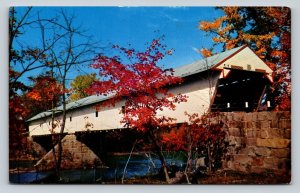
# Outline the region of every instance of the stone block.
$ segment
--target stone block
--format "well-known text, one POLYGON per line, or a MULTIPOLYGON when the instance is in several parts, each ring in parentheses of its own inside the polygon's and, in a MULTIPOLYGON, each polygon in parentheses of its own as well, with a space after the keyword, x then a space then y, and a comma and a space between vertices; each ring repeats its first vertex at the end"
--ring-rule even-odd
POLYGON ((263 129, 267 129, 271 127, 271 122, 267 120, 268 121, 260 121, 260 128, 263 129))
POLYGON ((242 146, 242 138, 240 137, 235 137, 236 145, 236 147, 238 147, 242 146))
POLYGON ((270 133, 266 130, 261 130, 260 133, 260 135, 259 135, 261 138, 266 139, 270 137, 269 134, 270 133))
POLYGON ((229 121, 228 124, 229 127, 234 128, 242 128, 244 126, 242 121, 229 121))
POLYGON ((283 132, 283 137, 287 139, 291 139, 291 129, 285 129, 283 132))
POLYGON ((280 160, 279 158, 278 169, 281 170, 287 171, 291 169, 291 159, 281 158, 280 160))
POLYGON ((274 169, 277 170, 279 165, 279 159, 274 157, 267 157, 265 158, 264 159, 264 168, 270 169, 274 169))
POLYGON ((229 169, 233 170, 234 169, 234 165, 233 161, 229 161, 226 163, 226 167, 229 169))
POLYGON ((251 164, 252 162, 252 158, 250 156, 246 155, 235 155, 234 157, 234 161, 235 163, 239 163, 244 165, 251 164))
POLYGON ((233 120, 233 115, 228 113, 227 115, 226 113, 226 122, 234 121, 233 120))
POLYGON ((88 150, 86 149, 81 149, 80 153, 83 154, 89 153, 88 152, 88 150))
POLYGON ((265 147, 278 148, 286 148, 290 146, 290 140, 288 139, 277 138, 271 139, 267 139, 257 138, 257 146, 265 147))
POLYGON ((271 135, 271 138, 284 138, 284 132, 281 130, 277 128, 272 128, 270 129, 271 133, 270 131, 271 135))
POLYGON ((280 130, 276 128, 265 128, 263 129, 262 129, 260 133, 260 137, 265 139, 270 138, 284 138, 284 135, 283 130, 280 130))
POLYGON ((270 115, 269 117, 269 112, 263 111, 264 112, 259 112, 258 115, 257 119, 259 120, 257 121, 265 121, 269 120, 270 115))
POLYGON ((260 129, 261 127, 261 122, 259 121, 253 122, 254 126, 253 124, 254 128, 260 129))
POLYGON ((256 129, 247 129, 246 134, 247 137, 250 138, 255 138, 256 136, 256 129))
POLYGON ((227 123, 229 128, 236 128, 236 124, 237 125, 235 121, 228 121, 227 123))
POLYGON ((88 150, 90 149, 86 146, 81 146, 83 147, 78 147, 81 148, 83 150, 88 150))
POLYGON ((27 137, 27 142, 28 148, 30 148, 35 154, 35 156, 40 157, 44 156, 47 152, 40 144, 32 140, 34 139, 31 137, 27 137))
POLYGON ((261 157, 253 157, 252 160, 251 166, 254 167, 252 166, 257 166, 262 167, 264 164, 264 159, 261 157))
POLYGON ((244 116, 244 120, 247 122, 252 122, 253 120, 254 114, 252 113, 246 113, 244 116))
MULTIPOLYGON (((83 159, 87 160, 86 163, 91 164, 89 163, 93 164, 94 159, 99 159, 95 153, 91 150, 84 144, 79 141, 77 141, 75 135, 69 135, 65 136, 63 145, 62 162, 63 163, 61 168, 64 169, 74 169, 82 167, 82 161, 83 159)), ((48 152, 37 164, 39 168, 40 163, 44 163, 42 161, 49 162, 49 164, 47 164, 47 169, 52 169, 54 166, 53 157, 52 152, 48 152)), ((55 149, 59 148, 56 145, 55 149)))
POLYGON ((291 120, 289 119, 283 119, 279 120, 279 129, 291 129, 291 120))
POLYGON ((270 134, 270 138, 284 138, 284 131, 282 130, 277 129, 279 128, 271 128, 270 130, 269 128, 270 134))
POLYGON ((265 173, 266 171, 266 169, 260 166, 252 166, 251 168, 251 172, 255 173, 259 173, 257 174, 261 173, 265 173))
POLYGON ((205 161, 205 157, 201 157, 197 159, 196 162, 196 169, 200 167, 206 167, 205 161))
POLYGON ((233 136, 229 136, 228 139, 228 144, 231 146, 235 145, 235 137, 233 136))
POLYGON ((292 118, 291 117, 291 111, 282 111, 284 112, 280 112, 282 113, 282 117, 288 119, 292 118))
POLYGON ((258 112, 251 112, 253 113, 248 113, 252 115, 252 121, 256 122, 258 119, 258 112))
POLYGON ((239 155, 240 154, 251 156, 255 156, 255 155, 254 151, 255 153, 254 147, 246 147, 242 149, 239 151, 239 155))
POLYGON ((82 155, 80 154, 75 154, 73 157, 74 160, 81 160, 82 159, 82 155))
POLYGON ((242 112, 237 112, 239 113, 234 113, 233 115, 233 119, 234 121, 238 121, 239 122, 244 120, 244 114, 246 113, 242 112))
POLYGON ((247 128, 247 122, 246 121, 242 121, 242 128, 247 128))
POLYGON ((278 112, 274 111, 273 112, 269 112, 269 120, 273 121, 274 120, 279 120, 281 116, 282 112, 278 112))
POLYGON ((250 165, 247 165, 235 163, 234 166, 234 170, 244 172, 249 172, 250 168, 249 169, 250 165))
POLYGON ((271 120, 271 128, 278 128, 279 126, 279 120, 278 119, 276 120, 271 120))
POLYGON ((241 132, 239 128, 228 128, 229 135, 232 136, 241 136, 241 132))
POLYGON ((285 148, 283 149, 272 149, 271 152, 270 156, 280 158, 290 158, 291 154, 291 152, 289 148, 285 148))
POLYGON ((247 138, 246 141, 247 146, 256 146, 257 144, 257 139, 255 138, 247 138))
POLYGON ((259 156, 269 156, 271 154, 271 150, 269 148, 265 147, 256 147, 255 150, 255 154, 259 156))
POLYGON ((244 128, 254 128, 254 125, 252 121, 245 121, 244 124, 244 128))
POLYGON ((227 149, 227 154, 229 155, 233 155, 237 153, 237 149, 235 147, 229 146, 227 149))

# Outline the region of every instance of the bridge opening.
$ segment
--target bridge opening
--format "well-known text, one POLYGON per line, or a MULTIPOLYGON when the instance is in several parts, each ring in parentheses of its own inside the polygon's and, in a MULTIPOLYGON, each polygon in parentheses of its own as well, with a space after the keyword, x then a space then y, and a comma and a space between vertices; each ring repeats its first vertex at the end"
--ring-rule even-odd
MULTIPOLYGON (((39 144, 48 152, 57 144, 58 140, 58 138, 59 134, 55 133, 57 134, 41 135, 32 136, 32 140, 35 142, 39 144)), ((62 138, 66 136, 67 134, 68 133, 64 133, 62 138)))
POLYGON ((231 111, 250 111, 248 112, 256 111, 260 106, 262 97, 265 93, 266 88, 270 83, 266 77, 264 73, 258 72, 254 72, 239 70, 235 70, 231 69, 231 71, 228 75, 228 77, 220 79, 216 89, 215 95, 211 107, 211 111, 215 112, 218 111, 222 112, 231 111))

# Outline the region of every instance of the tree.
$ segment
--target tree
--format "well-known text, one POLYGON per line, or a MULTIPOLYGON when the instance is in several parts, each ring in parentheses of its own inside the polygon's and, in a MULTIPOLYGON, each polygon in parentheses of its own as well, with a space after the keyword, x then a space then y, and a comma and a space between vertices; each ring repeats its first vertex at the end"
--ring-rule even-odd
POLYGON ((91 74, 81 75, 78 76, 70 83, 72 95, 71 93, 70 97, 70 101, 75 101, 85 97, 89 96, 87 89, 97 80, 95 72, 91 74))
MULTIPOLYGON (((63 118, 57 142, 57 152, 53 145, 53 154, 58 180, 60 177, 60 168, 62 156, 62 148, 61 141, 63 137, 66 115, 67 88, 69 77, 71 70, 78 69, 83 65, 86 65, 93 60, 93 56, 97 54, 98 49, 97 42, 92 41, 92 37, 85 34, 82 29, 74 24, 74 16, 68 15, 63 9, 54 17, 47 18, 41 17, 39 12, 31 15, 33 8, 29 7, 24 12, 17 15, 15 8, 10 8, 9 33, 9 66, 10 72, 9 85, 10 101, 9 105, 10 113, 10 133, 17 133, 18 136, 23 136, 24 131, 19 129, 25 127, 24 123, 26 118, 31 114, 25 105, 24 100, 26 96, 28 101, 33 101, 44 100, 43 94, 46 92, 44 85, 49 85, 54 92, 59 91, 58 96, 63 108, 61 112, 63 118), (35 83, 32 89, 24 83, 23 79, 30 73, 37 70, 50 71, 50 75, 46 77, 42 77, 32 78, 35 83), (40 40, 34 45, 35 42, 22 42, 22 35, 26 33, 33 28, 40 32, 40 40), (18 125, 15 123, 19 123, 23 126, 18 125)), ((54 126, 54 116, 57 97, 52 95, 52 102, 47 101, 47 105, 51 103, 52 115, 52 129, 54 126)), ((21 149, 20 140, 16 138, 17 147, 21 149)), ((10 143, 15 144, 14 138, 10 143)), ((14 135, 10 135, 10 139, 14 137, 14 135)), ((12 147, 10 151, 15 151, 12 147)))
POLYGON ((162 132, 162 141, 164 145, 168 150, 179 151, 183 151, 187 153, 187 163, 185 171, 186 178, 189 183, 189 174, 192 174, 192 170, 191 159, 193 159, 193 151, 200 155, 207 157, 208 161, 208 168, 210 173, 214 169, 221 167, 222 159, 226 150, 226 146, 225 137, 226 133, 223 129, 223 124, 218 118, 218 113, 206 113, 200 116, 196 113, 190 115, 186 111, 185 114, 189 118, 189 122, 182 123, 179 128, 175 127, 171 128, 170 131, 162 132))
MULTIPOLYGON (((224 50, 229 49, 243 45, 247 45, 276 72, 272 89, 268 92, 271 94, 271 98, 274 98, 275 104, 278 110, 290 110, 291 86, 291 24, 290 9, 286 7, 263 7, 259 8, 255 7, 219 7, 224 13, 224 15, 212 21, 204 21, 200 22, 199 28, 204 31, 211 34, 214 45, 222 45, 224 50)), ((202 50, 210 52, 213 48, 206 48, 202 50)))
POLYGON ((58 17, 48 18, 40 18, 40 14, 38 12, 36 17, 32 17, 33 8, 29 7, 23 12, 18 14, 13 6, 9 11, 9 64, 10 72, 14 73, 10 77, 9 82, 9 86, 10 94, 12 90, 17 91, 21 90, 18 86, 20 83, 20 79, 25 76, 25 74, 32 72, 32 71, 50 67, 51 61, 47 60, 47 57, 54 45, 58 44, 61 39, 65 36, 65 34, 52 32, 54 33, 47 32, 47 30, 51 31, 54 27, 60 25, 57 23, 58 17), (26 34, 30 28, 38 28, 41 39, 35 46, 31 41, 31 45, 23 41, 22 40, 22 35, 26 34))
POLYGON ((153 40, 151 44, 147 46, 146 51, 142 52, 117 46, 113 46, 125 54, 123 58, 116 56, 110 57, 101 55, 97 57, 92 67, 99 70, 99 73, 101 80, 94 83, 90 89, 91 92, 99 94, 112 94, 115 96, 104 105, 113 105, 118 101, 125 100, 125 113, 122 120, 125 126, 143 133, 147 136, 152 143, 153 147, 159 158, 165 175, 166 181, 170 182, 167 166, 161 147, 161 140, 159 136, 160 129, 165 127, 173 122, 175 118, 163 116, 158 116, 158 112, 167 109, 173 110, 177 107, 174 105, 186 101, 186 96, 180 94, 178 95, 174 95, 168 91, 168 87, 172 85, 180 84, 182 79, 173 75, 173 69, 162 69, 156 64, 167 54, 171 54, 171 51, 166 51, 166 47, 160 43, 162 38, 153 40))
POLYGON ((47 57, 50 50, 65 34, 50 34, 46 33, 46 29, 51 31, 55 22, 57 21, 57 17, 41 19, 38 12, 36 17, 33 17, 33 7, 24 8, 24 12, 17 13, 15 8, 13 6, 9 11, 9 111, 10 155, 11 157, 20 156, 14 152, 18 149, 21 151, 25 152, 26 132, 25 120, 33 114, 28 107, 30 99, 25 95, 31 88, 31 86, 26 84, 24 80, 27 74, 33 71, 50 68, 51 61, 47 60, 47 57), (23 41, 22 40, 22 36, 28 32, 32 28, 39 29, 41 40, 37 45, 29 44, 23 41))
POLYGON ((64 94, 62 87, 62 85, 54 78, 53 78, 51 74, 42 74, 30 79, 33 83, 33 85, 29 90, 23 97, 27 108, 30 112, 31 115, 34 115, 40 112, 42 112, 54 108, 51 106, 55 105, 55 106, 59 104, 61 96, 64 94))
MULTIPOLYGON (((75 25, 74 19, 74 15, 68 15, 63 9, 60 13, 62 17, 61 23, 55 23, 57 31, 64 35, 61 38, 61 44, 57 44, 51 47, 48 59, 52 62, 51 67, 53 72, 54 68, 57 72, 57 79, 61 85, 64 93, 61 98, 62 110, 60 113, 62 114, 62 118, 60 128, 58 135, 57 144, 57 151, 53 145, 52 151, 56 169, 56 177, 60 180, 60 170, 61 166, 63 149, 62 148, 62 140, 64 136, 65 125, 66 119, 66 115, 67 93, 69 92, 67 86, 68 82, 68 78, 72 69, 80 68, 81 65, 87 65, 93 61, 93 56, 97 54, 98 47, 96 42, 92 42, 92 37, 87 35, 82 32, 81 28, 75 25)), ((53 109, 52 114, 52 133, 55 127, 54 120, 54 115, 55 111, 53 109)), ((55 139, 53 136, 53 140, 55 139)))

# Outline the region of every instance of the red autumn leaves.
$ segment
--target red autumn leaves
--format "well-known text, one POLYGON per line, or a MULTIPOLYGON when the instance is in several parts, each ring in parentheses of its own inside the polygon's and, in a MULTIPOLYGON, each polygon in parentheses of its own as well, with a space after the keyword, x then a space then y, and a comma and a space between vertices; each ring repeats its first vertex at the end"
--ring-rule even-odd
POLYGON ((113 56, 114 57, 101 56, 97 57, 94 64, 91 66, 94 68, 99 69, 99 75, 104 78, 97 82, 91 87, 90 91, 94 93, 103 94, 114 94, 115 97, 106 104, 108 105, 113 104, 125 98, 126 113, 123 118, 122 122, 127 124, 132 128, 145 132, 150 127, 159 127, 163 125, 171 123, 174 119, 170 117, 161 117, 157 116, 157 112, 166 108, 167 109, 175 110, 176 104, 187 101, 186 96, 180 94, 178 95, 174 95, 167 90, 169 86, 178 84, 182 82, 181 78, 173 76, 173 70, 171 69, 162 70, 157 64, 165 55, 171 53, 160 43, 160 39, 154 39, 144 52, 139 52, 133 49, 128 49, 115 46, 113 48, 120 50, 125 56, 127 63, 123 62, 119 57, 113 56))

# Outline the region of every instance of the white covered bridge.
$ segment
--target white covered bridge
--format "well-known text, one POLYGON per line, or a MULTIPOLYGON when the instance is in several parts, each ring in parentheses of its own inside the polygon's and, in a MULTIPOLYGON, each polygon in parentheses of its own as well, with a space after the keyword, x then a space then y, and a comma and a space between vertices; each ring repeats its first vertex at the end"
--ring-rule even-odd
MULTIPOLYGON (((272 71, 248 46, 242 46, 224 52, 184 66, 174 69, 176 76, 184 77, 184 83, 169 89, 174 94, 180 93, 188 96, 188 101, 177 105, 175 111, 166 110, 159 112, 159 115, 165 115, 175 118, 178 123, 188 121, 183 112, 196 113, 201 114, 208 111, 255 111, 261 105, 266 85, 272 83, 272 71)), ((95 95, 67 104, 67 118, 64 132, 67 134, 73 134, 77 132, 111 130, 124 128, 120 121, 122 118, 122 108, 124 105, 124 101, 120 101, 113 107, 108 107, 100 108, 99 113, 94 106, 108 99, 113 96, 97 96, 95 95)), ((52 127, 51 122, 52 109, 38 114, 27 120, 30 136, 38 136, 49 135, 52 127)), ((63 107, 61 106, 54 109, 55 113, 55 122, 56 127, 54 132, 59 133, 62 117, 61 112, 63 107)))

